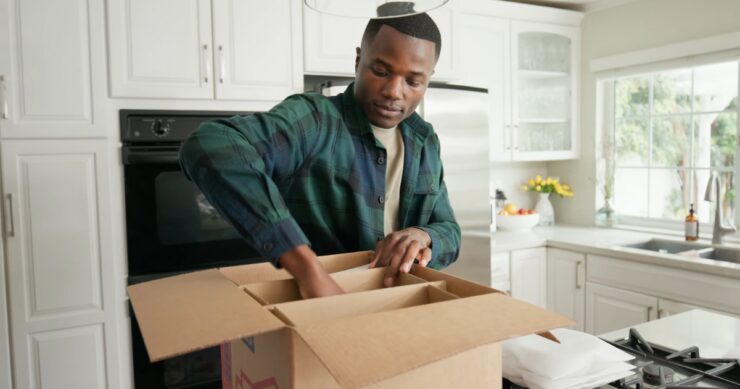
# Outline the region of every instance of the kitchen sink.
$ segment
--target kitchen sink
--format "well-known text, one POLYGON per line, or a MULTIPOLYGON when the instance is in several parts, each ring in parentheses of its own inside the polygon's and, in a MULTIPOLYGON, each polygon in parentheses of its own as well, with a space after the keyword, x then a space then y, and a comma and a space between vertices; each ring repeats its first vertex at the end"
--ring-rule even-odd
POLYGON ((660 253, 680 255, 686 257, 700 258, 709 259, 726 262, 740 264, 740 249, 734 249, 722 247, 717 247, 695 243, 657 239, 652 239, 648 241, 625 245, 621 247, 632 248, 660 253))
POLYGON ((703 258, 710 259, 727 262, 740 264, 740 250, 731 249, 723 248, 707 248, 709 249, 699 250, 699 257, 703 258))
POLYGON ((633 244, 625 245, 622 247, 627 247, 664 253, 677 254, 679 253, 690 252, 710 248, 711 246, 693 243, 658 239, 652 239, 647 241, 633 244))

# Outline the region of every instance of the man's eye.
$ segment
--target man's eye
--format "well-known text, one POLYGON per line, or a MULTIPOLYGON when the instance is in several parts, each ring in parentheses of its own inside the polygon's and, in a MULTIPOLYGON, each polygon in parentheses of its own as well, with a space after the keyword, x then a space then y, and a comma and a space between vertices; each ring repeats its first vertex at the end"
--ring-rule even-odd
POLYGON ((421 85, 421 83, 415 80, 407 80, 407 84, 410 86, 415 87, 417 87, 421 85))
POLYGON ((384 76, 388 74, 385 70, 379 68, 373 67, 371 69, 373 73, 377 76, 384 76))

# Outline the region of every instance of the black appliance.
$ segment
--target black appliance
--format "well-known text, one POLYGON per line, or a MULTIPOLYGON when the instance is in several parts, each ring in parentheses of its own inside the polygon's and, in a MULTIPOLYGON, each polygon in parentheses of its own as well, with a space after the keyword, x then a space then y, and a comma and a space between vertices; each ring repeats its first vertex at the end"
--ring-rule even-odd
POLYGON ((740 388, 740 367, 738 359, 706 358, 700 357, 700 350, 696 347, 692 347, 682 350, 673 350, 647 341, 634 329, 630 329, 628 338, 608 343, 636 357, 629 362, 635 365, 636 374, 616 382, 611 383, 610 387, 627 389, 678 388, 740 388))
MULTIPOLYGON (((125 192, 128 275, 128 285, 195 270, 265 261, 240 236, 237 232, 208 202, 200 191, 182 174, 178 156, 182 143, 203 122, 249 112, 210 112, 131 110, 120 110, 120 119, 125 192)), ((193 353, 156 363, 150 363, 133 311, 130 308, 134 375, 135 388, 220 388, 220 353, 218 347, 193 353)))

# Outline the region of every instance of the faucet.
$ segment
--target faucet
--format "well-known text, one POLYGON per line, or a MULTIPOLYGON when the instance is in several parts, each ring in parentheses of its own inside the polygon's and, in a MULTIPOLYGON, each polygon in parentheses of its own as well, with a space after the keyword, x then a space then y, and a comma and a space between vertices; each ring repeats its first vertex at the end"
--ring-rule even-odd
POLYGON ((725 224, 721 199, 722 199, 721 192, 720 179, 716 171, 711 173, 705 193, 705 201, 716 203, 714 223, 712 240, 712 244, 722 244, 725 236, 726 235, 737 231, 737 227, 731 223, 729 225, 725 224))

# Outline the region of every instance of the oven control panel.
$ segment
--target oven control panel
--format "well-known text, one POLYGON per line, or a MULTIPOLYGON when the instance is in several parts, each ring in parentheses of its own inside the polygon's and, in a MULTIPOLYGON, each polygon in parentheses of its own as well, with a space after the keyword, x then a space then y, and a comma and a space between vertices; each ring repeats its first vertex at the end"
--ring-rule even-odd
POLYGON ((223 119, 238 115, 252 114, 250 112, 196 111, 166 111, 144 110, 120 110, 121 141, 126 144, 171 142, 180 143, 187 139, 203 122, 219 119, 223 119))

